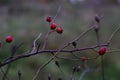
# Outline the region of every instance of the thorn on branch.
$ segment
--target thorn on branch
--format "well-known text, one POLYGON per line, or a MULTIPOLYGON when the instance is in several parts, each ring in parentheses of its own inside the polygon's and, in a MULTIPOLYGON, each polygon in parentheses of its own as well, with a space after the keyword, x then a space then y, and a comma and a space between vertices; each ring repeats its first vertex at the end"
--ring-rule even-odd
POLYGON ((73 42, 72 43, 73 47, 76 48, 77 44, 77 42, 75 41, 73 42))
POLYGON ((60 67, 60 65, 58 61, 55 61, 55 65, 56 64, 59 69, 60 67))

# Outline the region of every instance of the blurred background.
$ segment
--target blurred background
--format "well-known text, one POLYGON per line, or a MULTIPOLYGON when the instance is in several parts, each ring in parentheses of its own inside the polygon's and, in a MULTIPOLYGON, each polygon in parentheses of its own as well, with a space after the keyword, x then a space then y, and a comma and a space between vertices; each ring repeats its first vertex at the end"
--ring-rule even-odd
MULTIPOLYGON (((88 28, 95 22, 94 17, 96 14, 101 15, 104 17, 101 19, 100 38, 101 43, 105 43, 108 39, 114 30, 120 26, 119 24, 120 18, 120 0, 0 0, 0 42, 5 44, 0 49, 0 62, 11 55, 11 50, 12 46, 19 44, 23 42, 24 44, 18 50, 15 55, 17 55, 28 51, 31 50, 33 40, 37 37, 39 33, 43 33, 40 39, 40 43, 43 43, 45 35, 49 27, 47 22, 45 20, 47 16, 55 17, 56 13, 57 15, 54 21, 55 22, 60 26, 62 27, 64 31, 61 35, 54 33, 50 36, 48 41, 47 48, 48 49, 56 49, 60 47, 64 43, 69 41, 78 35, 82 32, 83 32, 88 28), (6 44, 4 40, 6 35, 11 35, 15 38, 12 44, 6 44)), ((27 58, 22 59, 16 61, 12 63, 10 69, 8 73, 8 77, 12 80, 18 80, 18 71, 20 71, 22 75, 22 80, 32 80, 33 77, 39 66, 40 66, 46 62, 53 55, 45 53, 47 54, 41 54, 27 58)), ((61 66, 62 72, 60 70, 54 63, 54 61, 47 65, 41 73, 38 78, 38 80, 47 80, 48 73, 52 75, 52 80, 58 80, 56 79, 60 77, 64 80, 70 80, 70 78, 72 74, 72 70, 74 66, 81 66, 81 69, 83 69, 82 65, 83 65, 81 61, 73 61, 61 59, 55 59, 58 60, 61 66)), ((119 56, 120 56, 119 52, 115 52, 115 53, 106 54, 104 58, 105 68, 105 74, 106 80, 119 80, 120 76, 119 77, 120 71, 120 60, 119 56)), ((83 37, 81 39, 78 44, 80 44, 77 46, 81 48, 84 47, 91 46, 96 44, 96 36, 94 31, 92 30, 87 34, 83 37)), ((113 50, 120 49, 119 38, 120 40, 120 32, 118 32, 114 37, 110 45, 107 50, 113 50)), ((101 80, 101 70, 99 70, 94 72, 88 73, 86 74, 83 80, 101 80)), ((98 60, 91 60, 87 62, 88 66, 93 69, 97 67, 99 69, 101 65, 100 64, 100 59, 96 59, 98 60)), ((79 56, 84 55, 88 57, 92 57, 96 55, 96 53, 91 50, 87 51, 84 51, 75 53, 79 56)), ((79 70, 81 71, 75 73, 75 80, 79 80, 79 78, 83 70, 79 70)), ((68 53, 64 54, 59 55, 61 56, 72 57, 72 55, 68 53)), ((7 67, 6 65, 3 69, 5 71, 7 67)), ((1 74, 0 72, 0 76, 3 76, 2 72, 1 74)), ((0 77, 1 79, 2 80, 2 77, 0 77)), ((71 47, 68 48, 71 49, 71 47)))

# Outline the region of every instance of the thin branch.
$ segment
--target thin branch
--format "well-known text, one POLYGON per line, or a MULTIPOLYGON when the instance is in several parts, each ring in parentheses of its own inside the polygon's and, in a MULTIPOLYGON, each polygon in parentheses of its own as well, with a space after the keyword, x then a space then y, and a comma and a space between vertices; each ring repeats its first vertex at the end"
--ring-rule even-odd
MULTIPOLYGON (((80 57, 75 54, 71 53, 71 54, 78 59, 75 60, 81 60, 83 58, 81 57, 80 57)), ((87 58, 87 60, 96 59, 100 56, 98 55, 96 56, 91 58, 87 58)))
POLYGON ((96 22, 94 25, 94 30, 96 34, 97 42, 98 46, 100 43, 100 36, 99 35, 100 23, 96 22))
MULTIPOLYGON (((100 45, 100 41, 99 30, 97 31, 96 32, 97 44, 100 45)), ((98 26, 100 27, 99 24, 98 26)))
POLYGON ((38 69, 34 76, 32 80, 36 80, 37 77, 41 70, 48 64, 53 60, 54 60, 54 59, 62 49, 63 49, 68 45, 65 45, 65 46, 57 51, 48 61, 39 68, 38 69))
POLYGON ((86 31, 85 31, 75 38, 69 43, 71 43, 79 40, 81 37, 94 28, 94 26, 89 27, 86 31))
POLYGON ((100 41, 99 32, 100 31, 96 32, 97 44, 100 45, 100 41))
MULTIPOLYGON (((0 69, 2 73, 4 77, 5 75, 5 73, 2 68, 0 68, 0 69)), ((6 74, 6 78, 4 79, 10 80, 6 74)))
POLYGON ((89 72, 93 72, 97 70, 97 67, 96 69, 92 69, 86 68, 82 73, 80 76, 79 80, 83 80, 84 76, 89 72))
POLYGON ((36 52, 37 54, 40 48, 41 44, 42 43, 38 43, 37 50, 36 48, 36 52))
POLYGON ((119 52, 120 52, 120 49, 116 50, 107 51, 107 53, 119 52))
POLYGON ((21 72, 22 71, 18 70, 18 79, 21 80, 21 72))
POLYGON ((61 7, 60 5, 57 10, 57 12, 53 19, 55 19, 58 15, 60 13, 61 7))
POLYGON ((83 80, 83 79, 87 72, 89 72, 91 70, 88 68, 84 70, 81 75, 79 79, 79 80, 83 80))
MULTIPOLYGON (((49 54, 54 53, 54 55, 57 51, 58 52, 58 50, 40 50, 40 51, 32 53, 27 53, 29 52, 22 54, 18 55, 11 57, 10 57, 6 59, 0 63, 0 67, 4 66, 5 65, 20 59, 29 57, 34 55, 46 53, 51 53, 49 54)), ((99 47, 98 45, 93 46, 89 47, 88 47, 76 49, 70 50, 60 50, 59 52, 65 52, 66 54, 66 52, 70 53, 71 52, 75 52, 80 51, 87 50, 99 47)), ((101 44, 100 46, 108 46, 108 44, 101 44)))
POLYGON ((9 70, 11 66, 11 64, 8 64, 6 71, 5 70, 4 75, 2 79, 3 80, 5 80, 7 77, 9 70))
MULTIPOLYGON (((71 43, 79 40, 79 39, 89 31, 94 28, 93 27, 93 26, 89 28, 84 32, 82 33, 70 42, 69 42, 64 45, 62 45, 64 46, 60 48, 54 55, 55 56, 53 56, 44 64, 39 68, 35 74, 35 75, 32 80, 36 80, 37 77, 41 70, 48 64, 53 60, 54 60, 54 58, 60 53, 58 52, 62 52, 60 51, 67 47, 71 44, 73 44, 71 43)), ((43 47, 43 49, 44 49, 44 48, 43 47)))
MULTIPOLYGON (((69 60, 76 61, 81 59, 71 58, 58 56, 55 57, 58 58, 66 60, 69 60)), ((54 53, 51 54, 54 55, 54 53)))
MULTIPOLYGON (((10 57, 13 57, 18 49, 23 45, 23 43, 19 43, 19 44, 12 47, 11 53, 10 57)), ((10 62, 7 66, 7 68, 3 77, 2 80, 5 80, 7 75, 8 75, 10 67, 11 67, 11 63, 10 62)))
POLYGON ((66 60, 77 61, 81 59, 71 58, 66 57, 56 56, 56 58, 64 59, 66 60))
POLYGON ((46 32, 46 34, 43 45, 42 50, 44 50, 47 44, 48 38, 50 34, 51 31, 49 27, 47 34, 46 32))
POLYGON ((107 44, 111 44, 110 43, 112 40, 114 36, 120 29, 120 27, 118 27, 111 35, 107 42, 107 44))
POLYGON ((36 47, 36 41, 41 37, 42 33, 40 33, 33 42, 33 47, 31 53, 34 53, 36 50, 37 45, 36 47))

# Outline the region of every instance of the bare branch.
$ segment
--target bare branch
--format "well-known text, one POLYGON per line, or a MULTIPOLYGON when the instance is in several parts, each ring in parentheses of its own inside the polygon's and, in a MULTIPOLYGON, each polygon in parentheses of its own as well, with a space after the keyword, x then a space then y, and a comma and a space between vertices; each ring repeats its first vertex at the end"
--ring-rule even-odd
POLYGON ((79 80, 83 80, 83 79, 86 74, 86 73, 90 71, 89 67, 88 69, 85 69, 82 73, 79 79, 79 80))
POLYGON ((0 69, 4 77, 6 75, 6 78, 4 79, 10 80, 7 75, 5 73, 3 69, 1 67, 0 69))
MULTIPOLYGON (((58 50, 40 50, 40 51, 32 53, 27 52, 27 53, 22 54, 11 57, 10 57, 6 59, 0 63, 0 67, 4 66, 5 65, 20 59, 29 57, 34 55, 46 53, 54 53, 54 55, 57 51, 58 52, 58 50)), ((71 52, 75 52, 80 51, 87 50, 99 47, 100 46, 96 45, 94 46, 88 47, 76 49, 70 50, 60 50, 59 52, 65 52, 66 54, 66 52, 70 53, 71 52)), ((101 44, 103 45, 99 45, 102 46, 109 46, 106 44, 101 44)))
POLYGON ((71 43, 79 40, 81 37, 94 28, 94 25, 90 27, 85 31, 75 38, 69 43, 71 43))
POLYGON ((47 41, 50 34, 50 27, 45 37, 43 45, 42 50, 44 50, 47 44, 47 41))
POLYGON ((97 70, 98 69, 92 69, 86 68, 82 73, 80 76, 79 80, 83 80, 84 76, 89 72, 93 72, 97 70))
POLYGON ((36 41, 41 37, 42 33, 41 32, 33 42, 33 47, 31 52, 29 53, 34 53, 36 50, 36 41))
POLYGON ((120 27, 118 27, 111 35, 107 42, 107 44, 111 44, 110 43, 114 36, 120 29, 120 27))
POLYGON ((57 12, 53 19, 55 19, 58 15, 60 13, 61 7, 60 5, 57 10, 57 12))
MULTIPOLYGON (((35 74, 35 75, 32 80, 36 80, 37 77, 40 71, 48 64, 53 60, 54 60, 54 59, 59 53, 60 52, 65 48, 67 47, 74 42, 77 41, 84 35, 89 31, 92 29, 93 29, 94 26, 93 26, 89 28, 78 36, 70 42, 67 43, 62 46, 50 59, 44 64, 39 68, 35 74)), ((44 49, 44 48, 43 47, 43 49, 44 49)))

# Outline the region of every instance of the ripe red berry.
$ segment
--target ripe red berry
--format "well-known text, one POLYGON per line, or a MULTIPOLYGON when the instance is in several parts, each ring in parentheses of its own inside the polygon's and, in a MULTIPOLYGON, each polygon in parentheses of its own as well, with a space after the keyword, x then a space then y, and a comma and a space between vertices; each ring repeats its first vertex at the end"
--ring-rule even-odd
POLYGON ((82 62, 85 62, 87 59, 87 57, 83 56, 81 58, 82 62))
POLYGON ((106 48, 105 47, 101 47, 99 51, 99 55, 104 55, 106 52, 106 48))
POLYGON ((13 37, 10 35, 6 37, 6 41, 7 43, 11 43, 13 41, 13 37))
POLYGON ((46 19, 47 22, 51 22, 52 20, 52 19, 49 15, 46 19))
POLYGON ((55 29, 57 25, 55 24, 57 23, 52 23, 51 25, 51 29, 55 29))
POLYGON ((56 29, 57 34, 58 32, 60 35, 63 31, 63 29, 59 27, 56 29))

